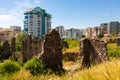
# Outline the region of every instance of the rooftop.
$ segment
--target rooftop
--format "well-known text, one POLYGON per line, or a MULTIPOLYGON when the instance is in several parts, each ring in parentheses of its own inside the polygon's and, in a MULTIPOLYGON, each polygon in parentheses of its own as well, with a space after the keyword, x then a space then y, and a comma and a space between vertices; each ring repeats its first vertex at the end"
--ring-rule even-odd
POLYGON ((51 15, 45 12, 45 10, 39 7, 35 7, 34 9, 31 8, 27 10, 24 14, 37 14, 43 12, 44 12, 46 16, 50 16, 51 18, 51 15))

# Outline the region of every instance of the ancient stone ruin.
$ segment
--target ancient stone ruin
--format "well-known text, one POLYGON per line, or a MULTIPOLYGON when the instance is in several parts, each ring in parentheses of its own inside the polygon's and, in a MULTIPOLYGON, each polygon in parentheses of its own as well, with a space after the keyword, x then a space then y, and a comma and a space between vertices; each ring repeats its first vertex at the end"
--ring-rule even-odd
POLYGON ((32 37, 32 35, 28 35, 27 38, 25 38, 22 42, 21 52, 22 54, 22 62, 25 62, 29 60, 34 56, 36 55, 37 57, 39 53, 41 53, 42 49, 41 51, 42 47, 41 49, 42 45, 42 41, 40 40, 36 37, 32 37))
POLYGON ((43 53, 41 57, 39 58, 42 59, 43 63, 49 68, 50 68, 54 71, 58 71, 62 69, 63 69, 62 60, 62 42, 59 34, 54 28, 51 32, 45 35, 44 44, 43 53))
POLYGON ((97 52, 101 62, 108 60, 109 60, 108 54, 107 50, 108 52, 107 47, 107 43, 105 43, 105 42, 98 39, 95 39, 91 40, 91 41, 94 47, 97 52))
POLYGON ((120 37, 118 38, 117 39, 117 46, 120 46, 120 37))
POLYGON ((11 55, 11 50, 9 49, 11 49, 10 45, 8 41, 5 41, 2 46, 3 52, 1 56, 2 56, 2 59, 8 59, 11 55))
POLYGON ((13 37, 11 40, 11 52, 14 59, 16 59, 15 55, 16 49, 16 38, 13 37))
POLYGON ((105 61, 109 59, 108 56, 106 43, 98 39, 91 39, 85 38, 81 40, 80 43, 80 54, 82 57, 82 67, 90 67, 92 63, 94 66, 94 64, 99 63, 105 61))

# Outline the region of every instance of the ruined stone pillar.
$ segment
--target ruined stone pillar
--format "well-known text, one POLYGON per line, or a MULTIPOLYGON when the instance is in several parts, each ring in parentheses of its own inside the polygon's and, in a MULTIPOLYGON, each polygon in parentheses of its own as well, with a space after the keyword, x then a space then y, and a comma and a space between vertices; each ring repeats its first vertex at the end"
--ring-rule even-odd
POLYGON ((49 68, 50 68, 54 71, 58 71, 63 69, 62 60, 62 42, 59 34, 54 28, 51 32, 45 35, 44 43, 43 52, 42 56, 40 57, 45 65, 49 68))
POLYGON ((16 59, 15 55, 16 49, 16 38, 13 37, 11 40, 11 52, 14 59, 16 59))

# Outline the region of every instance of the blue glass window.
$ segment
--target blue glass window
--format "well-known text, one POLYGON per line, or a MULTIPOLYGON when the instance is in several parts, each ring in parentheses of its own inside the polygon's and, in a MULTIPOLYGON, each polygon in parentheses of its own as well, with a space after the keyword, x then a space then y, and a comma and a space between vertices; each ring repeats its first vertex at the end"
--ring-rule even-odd
POLYGON ((33 15, 30 15, 29 18, 33 18, 33 15))
POLYGON ((28 16, 25 16, 25 19, 28 19, 28 16))

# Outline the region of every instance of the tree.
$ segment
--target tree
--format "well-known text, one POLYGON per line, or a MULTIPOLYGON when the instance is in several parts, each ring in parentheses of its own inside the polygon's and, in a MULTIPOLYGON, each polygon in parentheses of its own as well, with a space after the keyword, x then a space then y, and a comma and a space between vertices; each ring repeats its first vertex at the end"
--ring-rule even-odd
POLYGON ((25 33, 21 33, 23 34, 19 34, 16 39, 17 40, 16 43, 16 51, 21 51, 21 43, 27 36, 27 34, 25 33))
POLYGON ((17 37, 17 42, 20 42, 21 43, 23 39, 24 39, 28 36, 27 35, 26 33, 21 33, 23 34, 19 34, 17 37))

